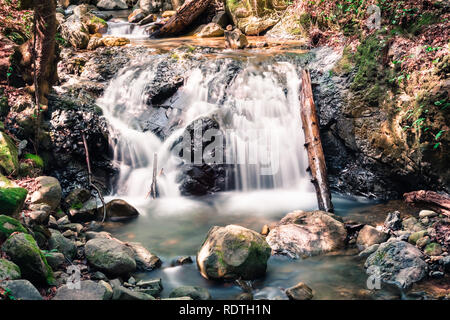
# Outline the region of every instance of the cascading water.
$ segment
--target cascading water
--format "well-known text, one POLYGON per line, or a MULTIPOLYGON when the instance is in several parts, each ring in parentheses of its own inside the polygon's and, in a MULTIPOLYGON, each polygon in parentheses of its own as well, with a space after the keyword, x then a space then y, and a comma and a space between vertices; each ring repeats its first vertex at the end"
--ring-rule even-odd
POLYGON ((153 154, 158 153, 158 170, 163 169, 163 174, 158 176, 158 185, 161 196, 171 197, 180 195, 177 180, 181 159, 171 151, 173 144, 181 135, 187 126, 199 118, 212 118, 218 122, 222 133, 225 133, 226 146, 224 159, 227 165, 234 166, 231 189, 246 191, 266 189, 294 189, 299 193, 307 193, 313 190, 306 171, 307 160, 300 120, 298 93, 300 82, 295 66, 286 62, 265 63, 250 60, 237 66, 231 59, 204 60, 187 72, 184 84, 170 101, 162 103, 171 107, 152 106, 149 100, 148 93, 158 74, 158 65, 160 61, 167 60, 168 56, 159 56, 131 64, 124 68, 110 83, 103 96, 98 101, 114 132, 111 143, 114 148, 114 159, 121 169, 116 192, 120 195, 143 197, 148 193, 152 178, 153 154), (169 123, 164 142, 151 130, 156 118, 169 123))
POLYGON ((132 24, 125 21, 113 21, 111 22, 107 22, 108 26, 107 32, 104 35, 108 35, 120 37, 125 37, 133 39, 148 39, 148 33, 145 29, 149 26, 141 26, 136 24, 132 24))

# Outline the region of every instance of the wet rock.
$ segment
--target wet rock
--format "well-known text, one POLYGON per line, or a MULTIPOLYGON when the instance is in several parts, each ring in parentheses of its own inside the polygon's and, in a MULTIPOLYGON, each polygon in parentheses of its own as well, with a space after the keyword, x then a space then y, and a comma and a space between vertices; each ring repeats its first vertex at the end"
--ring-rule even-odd
POLYGON ((224 32, 225 39, 225 43, 227 48, 236 49, 243 49, 248 46, 248 41, 246 37, 240 30, 236 28, 236 29, 232 30, 232 27, 229 26, 224 32))
POLYGON ((95 199, 91 199, 81 204, 72 205, 69 211, 70 217, 70 221, 75 222, 87 222, 91 221, 96 220, 101 216, 101 220, 103 217, 103 208, 100 212, 98 209, 98 203, 95 199))
POLYGON ((108 293, 106 289, 103 285, 90 280, 80 281, 80 288, 75 288, 64 285, 57 289, 56 295, 54 296, 53 300, 107 300, 108 296, 108 293))
POLYGON ((139 243, 133 242, 128 242, 124 244, 132 249, 136 263, 136 267, 138 271, 150 271, 160 267, 162 263, 159 257, 153 254, 139 243))
POLYGON ((135 9, 128 17, 128 22, 131 23, 137 23, 139 22, 146 17, 146 12, 141 9, 135 9))
POLYGON ((171 262, 171 266, 174 266, 188 264, 193 263, 193 261, 191 257, 189 256, 183 256, 185 257, 180 257, 171 262))
POLYGON ((56 250, 59 252, 63 253, 65 257, 71 260, 72 260, 76 257, 77 249, 75 243, 63 236, 59 231, 51 229, 50 231, 51 233, 51 237, 49 241, 49 248, 52 250, 56 250))
POLYGON ((312 289, 302 282, 299 283, 293 287, 289 288, 286 290, 286 294, 289 298, 291 300, 311 300, 313 297, 313 293, 312 289))
POLYGON ((35 287, 27 280, 12 280, 8 281, 4 281, 0 283, 0 287, 4 289, 8 289, 13 297, 19 300, 43 300, 43 298, 35 287))
POLYGON ((130 274, 136 270, 136 264, 133 250, 118 241, 114 239, 97 238, 88 241, 85 246, 85 255, 90 265, 109 275, 117 276, 130 274))
POLYGON ((402 223, 399 211, 395 211, 393 212, 389 212, 387 217, 385 220, 384 225, 386 229, 389 229, 394 231, 399 230, 401 229, 402 225, 402 223))
POLYGON ((242 300, 244 301, 249 300, 247 301, 253 300, 253 294, 249 293, 243 293, 239 294, 236 298, 236 300, 242 300))
POLYGON ((121 10, 128 9, 128 6, 124 0, 100 0, 97 4, 96 6, 100 9, 103 10, 121 10))
POLYGON ((74 207, 79 206, 87 201, 91 198, 91 194, 90 191, 84 188, 77 188, 73 190, 66 196, 66 197, 64 201, 65 205, 70 208, 70 207, 74 207))
POLYGON ((367 270, 367 274, 380 278, 383 282, 395 285, 401 289, 407 289, 414 283, 419 281, 425 277, 427 272, 427 264, 423 261, 424 256, 416 247, 406 242, 397 240, 393 240, 381 244, 377 250, 366 260, 365 267, 367 270))
POLYGON ((17 172, 19 168, 18 155, 18 150, 12 139, 4 132, 0 131, 0 171, 8 175, 12 174, 17 172))
POLYGON ((66 261, 66 260, 63 253, 58 252, 47 252, 44 254, 48 263, 53 270, 56 270, 60 268, 66 261))
POLYGON ((21 278, 21 274, 20 269, 17 265, 12 262, 5 259, 0 258, 0 282, 6 280, 16 280, 21 278))
POLYGON ((388 235, 382 231, 376 229, 376 228, 369 225, 365 225, 359 232, 357 240, 357 243, 358 247, 362 248, 366 248, 371 246, 374 244, 379 244, 386 241, 388 239, 388 235))
POLYGON ((106 46, 105 45, 102 38, 96 37, 91 37, 87 46, 87 50, 94 50, 100 47, 106 46))
POLYGON ((139 25, 145 25, 156 21, 157 20, 157 16, 154 14, 149 14, 143 18, 139 23, 139 25))
POLYGON ((190 297, 194 300, 210 300, 211 296, 207 289, 195 286, 185 286, 174 289, 171 293, 170 292, 169 298, 173 298, 186 297, 186 296, 190 297))
POLYGON ((169 18, 175 15, 176 13, 176 11, 172 10, 166 10, 168 11, 164 11, 161 16, 163 17, 161 18, 169 18))
POLYGON ((197 255, 197 264, 203 277, 210 279, 234 279, 241 278, 246 280, 259 278, 265 274, 268 260, 270 256, 270 248, 263 237, 254 231, 235 225, 229 225, 225 227, 218 227, 216 226, 211 228, 197 255))
POLYGON ((0 203, 1 213, 10 216, 14 217, 18 217, 19 214, 22 209, 24 203, 28 192, 25 188, 0 188, 0 203))
POLYGON ((156 299, 152 296, 148 294, 142 292, 136 291, 126 288, 122 286, 114 286, 113 289, 114 293, 112 299, 115 300, 154 300, 156 299))
POLYGON ((107 36, 102 38, 102 41, 105 46, 108 47, 122 46, 126 45, 130 43, 130 39, 122 37, 117 37, 107 36))
POLYGON ((310 256, 317 255, 343 248, 347 233, 344 224, 336 219, 334 215, 321 211, 304 212, 302 211, 295 211, 288 214, 272 229, 266 239, 271 247, 274 254, 286 254, 293 258, 298 258, 302 256, 310 256))
POLYGON ((56 178, 48 176, 42 176, 35 179, 38 184, 38 188, 31 196, 31 204, 46 204, 50 206, 54 210, 59 206, 62 196, 62 190, 61 186, 59 182, 56 178))
POLYGON ((203 38, 216 37, 220 37, 224 35, 224 31, 220 25, 213 23, 209 23, 201 29, 201 30, 197 35, 197 37, 203 38))
MULTIPOLYGON (((120 199, 114 199, 106 204, 106 215, 108 219, 115 220, 126 220, 135 218, 139 216, 139 212, 135 208, 125 201, 120 199)), ((99 216, 103 216, 103 206, 96 211, 99 216)))
POLYGON ((15 233, 6 240, 2 246, 2 250, 9 256, 14 263, 18 265, 24 278, 36 284, 52 284, 54 280, 52 270, 49 266, 44 255, 39 248, 32 236, 24 233, 15 233))
POLYGON ((379 245, 380 244, 373 244, 365 249, 359 253, 358 257, 366 259, 368 257, 378 249, 379 245))

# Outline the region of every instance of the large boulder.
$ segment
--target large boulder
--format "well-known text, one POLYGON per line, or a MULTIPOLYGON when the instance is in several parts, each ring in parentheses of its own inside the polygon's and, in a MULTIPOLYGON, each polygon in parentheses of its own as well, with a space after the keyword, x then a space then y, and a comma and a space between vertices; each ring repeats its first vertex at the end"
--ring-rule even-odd
POLYGON ((85 254, 88 261, 92 266, 112 276, 125 276, 135 271, 136 269, 136 264, 133 250, 122 243, 115 239, 95 238, 88 241, 85 246, 85 254))
POLYGON ((16 146, 10 137, 4 132, 0 131, 0 173, 2 172, 9 175, 13 173, 17 173, 19 167, 18 156, 18 150, 16 146))
POLYGON ((15 217, 17 217, 22 209, 24 203, 28 192, 25 188, 16 187, 18 188, 0 188, 0 214, 3 214, 15 217))
POLYGON ((381 244, 375 252, 368 257, 365 263, 365 267, 367 270, 367 274, 378 278, 386 283, 395 285, 401 289, 407 289, 414 283, 424 278, 427 272, 427 265, 423 259, 424 257, 420 250, 414 246, 406 242, 394 239, 381 244))
POLYGON ((0 215, 0 241, 4 241, 5 240, 12 234, 16 232, 18 232, 27 233, 27 231, 21 223, 17 220, 11 217, 3 215, 0 215))
POLYGON ((59 182, 56 178, 48 176, 42 176, 35 179, 38 184, 38 188, 31 196, 31 204, 46 204, 50 206, 51 210, 55 210, 59 205, 61 200, 62 194, 62 190, 61 186, 59 182))
POLYGON ((113 10, 120 9, 125 10, 123 9, 128 9, 128 6, 125 0, 101 0, 97 3, 97 7, 102 10, 113 10))
MULTIPOLYGON (((139 212, 135 208, 125 201, 120 199, 114 199, 106 204, 106 215, 108 219, 115 220, 121 220, 135 218, 139 216, 139 212)), ((99 216, 103 216, 103 206, 97 210, 99 216)))
POLYGON ((197 255, 197 264, 203 277, 210 279, 223 279, 228 280, 241 278, 247 280, 259 278, 265 274, 268 260, 270 256, 271 251, 269 246, 261 235, 253 231, 237 225, 229 225, 225 227, 215 226, 211 228, 197 255))
POLYGON ((75 243, 63 236, 60 232, 56 230, 50 229, 51 235, 51 237, 48 242, 49 247, 51 250, 55 250, 63 254, 66 258, 71 260, 75 258, 77 252, 77 248, 75 244, 75 243))
POLYGON ((54 296, 53 300, 107 300, 110 296, 107 291, 106 287, 101 284, 95 282, 90 280, 86 280, 84 281, 80 281, 80 289, 75 289, 66 285, 61 286, 57 291, 55 296, 54 296))
POLYGON ((322 254, 342 248, 347 235, 347 233, 343 222, 339 221, 339 217, 323 211, 315 211, 309 212, 299 211, 295 211, 286 215, 275 227, 271 229, 266 239, 275 254, 286 254, 293 258, 305 256, 310 256, 322 254))
POLYGON ((388 234, 369 225, 365 225, 359 232, 357 239, 357 244, 360 249, 363 250, 375 244, 379 244, 386 241, 388 238, 388 234))
POLYGON ((20 279, 21 275, 20 269, 17 265, 10 261, 5 259, 0 259, 0 281, 9 280, 13 280, 20 279))
POLYGON ((40 294, 38 290, 27 280, 11 280, 7 281, 0 282, 0 287, 4 289, 8 289, 10 293, 15 299, 22 300, 43 300, 43 298, 40 294))
POLYGON ((18 265, 24 278, 36 284, 53 284, 54 282, 53 274, 52 270, 48 264, 44 255, 39 248, 35 240, 31 235, 23 233, 14 233, 3 244, 2 249, 11 259, 14 263, 18 265))
POLYGON ((260 35, 273 26, 280 20, 279 15, 277 12, 278 7, 274 6, 273 0, 240 1, 232 0, 226 0, 226 10, 234 24, 243 32, 247 35, 260 35))

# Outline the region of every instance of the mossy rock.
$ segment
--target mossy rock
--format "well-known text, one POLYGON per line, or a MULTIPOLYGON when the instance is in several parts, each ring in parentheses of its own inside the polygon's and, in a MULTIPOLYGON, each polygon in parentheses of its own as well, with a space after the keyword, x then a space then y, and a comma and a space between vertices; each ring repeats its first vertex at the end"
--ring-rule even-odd
POLYGON ((0 259, 0 281, 7 280, 15 280, 20 279, 21 275, 20 269, 17 265, 10 261, 5 259, 0 259))
POLYGON ((3 241, 7 239, 12 233, 17 232, 27 233, 27 231, 21 223, 17 220, 11 217, 4 215, 0 215, 0 241, 3 241))
POLYGON ((25 154, 24 158, 27 159, 31 160, 35 165, 35 166, 40 168, 44 168, 44 162, 42 158, 38 155, 30 154, 25 154))
POLYGON ((412 244, 416 244, 417 241, 427 235, 427 231, 425 230, 420 230, 422 231, 415 232, 410 235, 408 239, 408 242, 412 244))
POLYGON ((10 137, 4 132, 0 132, 0 168, 5 174, 9 175, 17 171, 19 167, 18 154, 18 150, 16 146, 10 137))
POLYGON ((434 243, 430 243, 426 246, 424 251, 425 253, 426 254, 430 256, 439 256, 442 252, 442 248, 440 244, 433 242, 434 243))
POLYGON ((18 187, 19 188, 0 188, 0 214, 3 214, 11 216, 17 217, 18 213, 21 211, 28 192, 26 189, 18 187))
POLYGON ((55 281, 53 276, 53 272, 46 259, 43 253, 39 248, 35 240, 31 235, 23 233, 14 233, 3 244, 2 249, 11 259, 14 263, 18 265, 22 273, 23 278, 28 280, 35 284, 44 284, 53 285, 55 281))
POLYGON ((0 188, 16 188, 19 186, 1 174, 0 175, 0 188))

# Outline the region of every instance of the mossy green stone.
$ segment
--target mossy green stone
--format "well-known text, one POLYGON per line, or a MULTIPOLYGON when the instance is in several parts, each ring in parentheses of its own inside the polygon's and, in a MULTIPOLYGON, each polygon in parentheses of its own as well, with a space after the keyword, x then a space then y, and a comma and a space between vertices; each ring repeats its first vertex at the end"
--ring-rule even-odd
POLYGON ((18 187, 19 188, 0 188, 0 214, 10 215, 11 216, 15 216, 21 211, 28 192, 26 189, 18 187))
POLYGON ((17 232, 27 233, 27 231, 19 221, 11 217, 4 215, 0 215, 0 240, 3 241, 7 239, 12 233, 17 232))
POLYGON ((0 168, 8 175, 18 171, 19 166, 18 155, 18 150, 16 146, 10 137, 4 132, 0 132, 0 168))
POLYGON ((422 231, 415 232, 410 235, 408 239, 408 242, 412 244, 416 244, 417 241, 427 235, 427 231, 426 230, 422 230, 422 231))
POLYGON ((424 251, 427 255, 432 256, 437 256, 441 254, 442 252, 442 248, 440 244, 436 243, 432 242, 434 243, 430 243, 426 246, 424 251))
POLYGON ((44 162, 42 158, 38 155, 31 154, 27 154, 23 157, 26 159, 32 160, 35 165, 40 168, 43 168, 44 166, 44 162))
POLYGON ((5 259, 0 259, 0 281, 7 280, 15 280, 20 279, 21 275, 20 269, 17 265, 10 261, 5 259))

